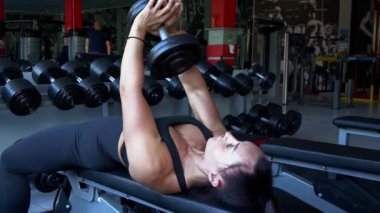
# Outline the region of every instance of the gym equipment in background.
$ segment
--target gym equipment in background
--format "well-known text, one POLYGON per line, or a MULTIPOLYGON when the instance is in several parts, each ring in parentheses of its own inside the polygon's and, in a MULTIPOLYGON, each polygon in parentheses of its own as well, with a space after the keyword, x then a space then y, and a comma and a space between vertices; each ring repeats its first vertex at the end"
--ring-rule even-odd
POLYGON ((213 87, 216 93, 220 93, 221 94, 225 97, 229 97, 236 93, 236 84, 237 84, 236 80, 226 73, 222 73, 206 60, 201 61, 197 66, 200 72, 203 76, 206 76, 206 79, 210 79, 213 83, 213 87))
POLYGON ((58 109, 65 110, 73 109, 75 105, 82 103, 83 97, 84 96, 82 88, 78 85, 64 73, 58 65, 54 61, 50 60, 44 60, 34 65, 32 73, 32 77, 35 82, 39 84, 50 84, 48 91, 48 95, 58 109))
POLYGON ((90 76, 89 70, 84 63, 77 61, 69 61, 62 65, 61 68, 66 74, 78 83, 83 90, 85 94, 84 98, 84 102, 85 106, 92 108, 100 106, 102 103, 106 102, 109 98, 109 94, 108 87, 95 76, 90 76))

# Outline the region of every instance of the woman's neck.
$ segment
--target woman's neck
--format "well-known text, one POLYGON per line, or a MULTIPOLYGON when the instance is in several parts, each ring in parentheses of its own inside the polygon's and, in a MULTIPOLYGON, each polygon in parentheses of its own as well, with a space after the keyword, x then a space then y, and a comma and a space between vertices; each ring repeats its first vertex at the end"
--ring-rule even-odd
POLYGON ((192 187, 196 187, 208 185, 209 182, 208 179, 206 166, 204 160, 204 152, 197 149, 193 147, 189 147, 188 149, 188 153, 186 157, 186 167, 185 172, 186 182, 192 187))

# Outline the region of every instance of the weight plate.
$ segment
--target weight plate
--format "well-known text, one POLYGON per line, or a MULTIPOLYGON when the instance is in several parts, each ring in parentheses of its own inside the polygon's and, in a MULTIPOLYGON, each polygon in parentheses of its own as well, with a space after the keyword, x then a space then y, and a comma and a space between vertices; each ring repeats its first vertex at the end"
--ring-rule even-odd
POLYGON ((153 47, 148 56, 147 60, 148 64, 148 68, 151 72, 152 76, 157 79, 162 79, 168 77, 173 77, 178 75, 188 70, 193 66, 200 62, 201 58, 201 53, 202 51, 198 41, 194 37, 187 35, 175 35, 163 40, 153 47))
POLYGON ((302 114, 293 110, 289 110, 286 114, 285 116, 288 118, 289 122, 289 126, 287 134, 290 135, 294 135, 299 129, 302 123, 302 114))

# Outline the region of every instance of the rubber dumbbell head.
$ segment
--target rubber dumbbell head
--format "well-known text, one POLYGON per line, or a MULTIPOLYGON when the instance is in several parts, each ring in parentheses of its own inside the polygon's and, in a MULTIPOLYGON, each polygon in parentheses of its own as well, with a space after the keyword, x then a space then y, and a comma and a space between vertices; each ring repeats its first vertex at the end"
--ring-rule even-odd
POLYGON ((249 94, 253 89, 254 84, 253 80, 246 75, 242 73, 240 73, 233 78, 236 80, 237 86, 237 91, 240 95, 245 96, 249 94))
POLYGON ((16 115, 22 116, 30 114, 36 110, 40 106, 42 98, 38 90, 28 81, 24 79, 21 70, 17 66, 7 59, 0 59, 0 85, 4 86, 1 92, 2 99, 12 113, 16 115))
POLYGON ((174 77, 170 79, 166 79, 167 83, 167 87, 166 88, 168 92, 169 96, 170 96, 176 99, 182 99, 187 96, 186 95, 186 94, 182 84, 178 77, 174 77))
POLYGON ((102 82, 97 77, 89 75, 89 69, 83 63, 76 61, 71 61, 66 63, 61 67, 63 71, 67 72, 70 77, 77 82, 84 92, 84 103, 86 106, 91 108, 100 106, 103 103, 108 100, 109 96, 109 92, 107 86, 102 82))

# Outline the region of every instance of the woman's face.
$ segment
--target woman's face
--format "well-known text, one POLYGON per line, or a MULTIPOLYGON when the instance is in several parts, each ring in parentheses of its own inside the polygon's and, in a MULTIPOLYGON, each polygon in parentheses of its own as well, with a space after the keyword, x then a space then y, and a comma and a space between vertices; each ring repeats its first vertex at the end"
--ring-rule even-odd
POLYGON ((222 136, 216 136, 209 139, 206 146, 205 153, 205 159, 209 171, 217 173, 219 171, 233 165, 240 164, 244 164, 249 168, 253 168, 259 158, 264 156, 263 152, 254 144, 250 142, 246 142, 238 141, 231 133, 227 132, 222 136))

